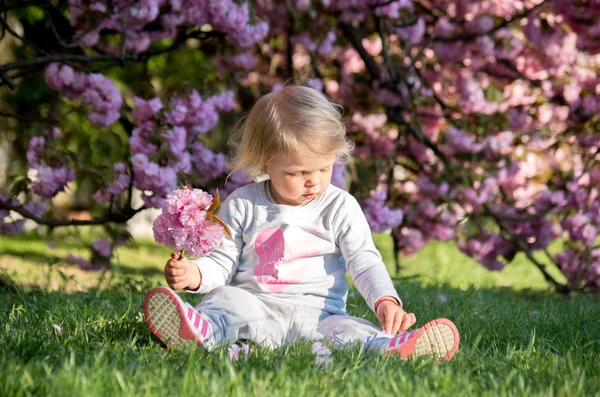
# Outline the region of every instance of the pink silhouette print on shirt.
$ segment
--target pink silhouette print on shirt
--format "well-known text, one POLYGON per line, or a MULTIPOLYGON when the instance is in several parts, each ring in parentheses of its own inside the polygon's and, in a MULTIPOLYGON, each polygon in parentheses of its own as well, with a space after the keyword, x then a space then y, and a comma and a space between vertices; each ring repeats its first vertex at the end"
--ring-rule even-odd
MULTIPOLYGON (((302 273, 306 270, 305 266, 298 267, 289 265, 296 260, 306 258, 314 255, 318 255, 318 251, 306 251, 296 254, 288 247, 287 252, 283 230, 278 228, 270 228, 262 231, 256 236, 254 247, 259 259, 259 264, 253 267, 258 283, 275 293, 281 293, 287 285, 298 282, 302 276, 302 273), (281 269, 288 265, 287 269, 281 269)), ((305 247, 310 247, 310 238, 301 238, 300 241, 294 241, 295 244, 300 244, 305 247)), ((308 232, 306 237, 311 236, 308 232)))

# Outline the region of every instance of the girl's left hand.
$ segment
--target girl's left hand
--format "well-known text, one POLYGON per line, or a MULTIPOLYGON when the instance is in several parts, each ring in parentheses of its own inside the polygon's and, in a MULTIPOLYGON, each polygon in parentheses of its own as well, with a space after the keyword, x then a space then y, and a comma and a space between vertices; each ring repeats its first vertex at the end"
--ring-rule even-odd
POLYGON ((384 332, 390 335, 394 335, 401 331, 405 331, 417 322, 414 313, 406 313, 397 303, 386 300, 381 302, 377 307, 376 315, 382 326, 383 332, 384 332))

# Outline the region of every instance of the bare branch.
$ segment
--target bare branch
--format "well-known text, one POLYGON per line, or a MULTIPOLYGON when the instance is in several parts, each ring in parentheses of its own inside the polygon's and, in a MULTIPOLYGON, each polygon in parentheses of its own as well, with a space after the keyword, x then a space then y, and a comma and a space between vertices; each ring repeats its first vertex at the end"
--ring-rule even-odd
POLYGON ((5 202, 0 202, 0 209, 5 210, 13 211, 21 215, 26 219, 30 219, 41 225, 45 225, 53 227, 71 226, 100 225, 110 222, 117 223, 125 223, 136 214, 147 208, 143 206, 137 209, 127 208, 115 213, 108 213, 104 216, 88 220, 76 220, 72 219, 68 220, 56 220, 39 217, 26 209, 21 205, 17 205, 15 206, 5 202))
POLYGON ((37 122, 48 123, 52 124, 57 123, 59 122, 59 118, 54 115, 51 115, 51 116, 47 118, 39 117, 31 117, 12 114, 6 112, 0 111, 0 117, 13 118, 20 121, 37 122))
POLYGON ((24 8, 31 6, 52 6, 49 0, 8 0, 0 3, 0 12, 11 11, 9 10, 24 8))

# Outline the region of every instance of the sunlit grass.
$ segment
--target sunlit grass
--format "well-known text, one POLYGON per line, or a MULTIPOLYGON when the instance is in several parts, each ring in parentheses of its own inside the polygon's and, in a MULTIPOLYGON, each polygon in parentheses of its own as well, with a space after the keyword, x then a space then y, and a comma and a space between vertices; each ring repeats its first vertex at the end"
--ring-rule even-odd
MULTIPOLYGON (((46 246, 46 239, 34 235, 0 238, 0 265, 3 277, 11 277, 16 293, 0 290, 0 396, 42 395, 47 396, 133 396, 212 395, 237 396, 464 396, 600 396, 600 300, 598 296, 575 296, 567 298, 552 293, 536 269, 519 257, 502 272, 489 272, 463 255, 450 244, 432 244, 414 257, 402 259, 402 271, 394 281, 407 309, 416 313, 418 325, 436 317, 447 317, 455 322, 461 333, 461 347, 451 362, 441 365, 426 359, 402 361, 392 356, 362 354, 357 346, 333 352, 333 363, 325 368, 316 367, 309 343, 300 343, 269 352, 256 346, 249 359, 230 363, 226 346, 210 353, 199 350, 185 352, 165 350, 151 334, 145 324, 141 310, 144 293, 162 281, 162 268, 170 251, 149 240, 118 248, 112 272, 82 272, 62 260, 67 254, 88 255, 82 244, 88 244, 98 236, 92 233, 80 237, 54 236, 55 251, 46 246)), ((348 313, 378 321, 354 289, 348 301, 348 313)), ((376 240, 392 274, 393 264, 389 235, 375 235, 376 240)), ((183 294, 186 300, 196 304, 202 296, 183 294)))

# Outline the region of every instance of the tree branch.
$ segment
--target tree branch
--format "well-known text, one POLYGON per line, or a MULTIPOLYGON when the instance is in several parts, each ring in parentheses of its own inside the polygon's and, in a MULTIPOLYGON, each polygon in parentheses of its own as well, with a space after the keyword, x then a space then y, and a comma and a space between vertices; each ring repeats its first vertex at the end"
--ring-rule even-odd
POLYGON ((380 69, 378 65, 374 59, 366 50, 362 44, 362 39, 359 35, 356 29, 349 24, 344 22, 343 22, 338 25, 342 31, 344 35, 349 41, 360 56, 363 61, 373 80, 381 80, 381 73, 380 69))
POLYGON ((124 209, 116 213, 109 213, 104 216, 88 220, 55 220, 39 217, 26 209, 21 205, 14 206, 6 202, 0 202, 0 209, 17 212, 25 218, 30 219, 41 225, 45 225, 53 227, 72 226, 97 225, 104 224, 108 222, 119 223, 125 223, 135 215, 145 209, 147 208, 143 206, 137 209, 129 208, 124 209))
POLYGON ((59 122, 59 118, 53 115, 47 118, 37 117, 31 117, 23 116, 12 114, 6 112, 0 111, 0 117, 13 118, 22 121, 34 122, 51 123, 49 124, 57 123, 59 122))
POLYGON ((49 0, 8 0, 0 3, 0 12, 10 11, 10 10, 23 8, 31 6, 52 6, 49 0))
POLYGON ((434 41, 442 42, 465 41, 471 41, 477 39, 478 37, 492 34, 501 29, 527 16, 544 5, 549 1, 547 0, 543 0, 542 2, 536 5, 529 9, 527 9, 518 14, 514 15, 509 19, 506 19, 502 22, 488 31, 486 32, 473 34, 469 33, 458 34, 448 38, 438 37, 433 38, 434 41))
POLYGON ((0 66, 0 79, 13 90, 15 85, 11 78, 5 72, 17 69, 27 69, 49 64, 55 62, 60 62, 64 63, 73 62, 89 63, 100 62, 114 62, 122 65, 127 61, 135 61, 133 62, 145 61, 154 56, 162 54, 173 50, 185 42, 188 38, 210 38, 223 36, 223 33, 205 32, 196 33, 192 32, 192 34, 181 34, 172 45, 164 49, 144 52, 139 54, 131 53, 109 53, 93 55, 69 54, 56 54, 40 57, 21 60, 6 64, 0 66))

